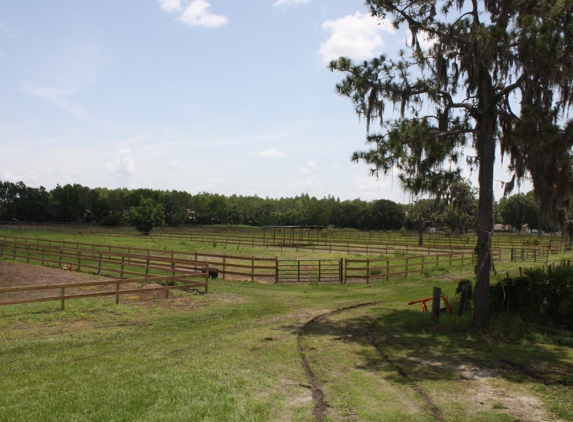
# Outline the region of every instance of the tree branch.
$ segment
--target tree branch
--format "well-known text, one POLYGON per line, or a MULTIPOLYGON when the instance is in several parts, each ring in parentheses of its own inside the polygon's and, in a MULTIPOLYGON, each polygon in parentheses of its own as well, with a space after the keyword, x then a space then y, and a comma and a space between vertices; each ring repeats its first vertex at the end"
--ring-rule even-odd
POLYGON ((445 136, 457 135, 461 134, 472 133, 478 133, 478 130, 474 129, 460 129, 458 130, 443 132, 438 133, 438 136, 442 137, 445 136))

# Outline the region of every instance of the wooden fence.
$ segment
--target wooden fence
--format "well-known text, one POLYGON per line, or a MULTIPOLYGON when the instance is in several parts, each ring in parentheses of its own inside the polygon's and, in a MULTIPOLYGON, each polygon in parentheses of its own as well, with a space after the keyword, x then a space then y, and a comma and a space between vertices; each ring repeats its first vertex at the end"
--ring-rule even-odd
POLYGON ((59 294, 36 297, 13 298, 0 301, 0 306, 6 305, 52 301, 61 301, 61 310, 65 310, 65 300, 105 296, 115 296, 115 303, 118 304, 120 300, 120 295, 164 291, 167 299, 171 289, 179 289, 204 288, 204 292, 208 294, 209 273, 189 272, 183 275, 147 277, 134 279, 96 281, 77 283, 51 284, 28 286, 6 287, 0 288, 0 294, 8 295, 12 293, 31 292, 43 292, 53 290, 59 291, 59 294), (134 284, 150 283, 151 281, 158 286, 134 288, 134 284), (91 291, 94 286, 105 290, 95 292, 91 291), (126 285, 125 289, 120 288, 121 284, 126 285), (196 281, 202 277, 204 281, 196 281), (106 291, 105 287, 113 287, 106 291), (89 293, 84 289, 90 289, 89 293))
POLYGON ((152 274, 160 275, 166 272, 172 275, 174 268, 192 269, 196 270, 198 266, 192 262, 208 263, 213 276, 220 276, 224 279, 231 277, 243 279, 273 282, 277 282, 277 258, 270 258, 250 257, 216 254, 204 254, 196 252, 191 252, 95 244, 35 238, 31 239, 0 235, 0 257, 8 253, 3 251, 9 249, 11 254, 27 261, 35 260, 47 265, 61 266, 67 264, 73 263, 75 269, 88 269, 97 274, 105 274, 102 264, 110 264, 104 269, 108 272, 120 273, 120 278, 126 275, 140 275, 143 268, 146 275, 152 274))
MULTIPOLYGON (((119 246, 92 244, 44 239, 34 239, 0 236, 0 257, 18 259, 28 262, 36 261, 42 264, 60 267, 73 265, 75 270, 89 271, 98 275, 115 274, 122 278, 126 276, 175 276, 177 271, 206 271, 217 278, 220 274, 223 278, 233 276, 237 278, 278 283, 280 262, 277 258, 263 258, 222 255, 213 255, 191 252, 158 250, 119 246)), ((457 252, 411 255, 398 251, 396 258, 364 259, 345 259, 343 269, 335 263, 323 268, 321 263, 313 263, 313 269, 301 273, 316 278, 316 272, 321 280, 330 278, 334 281, 365 281, 382 280, 421 272, 440 266, 459 266, 472 264, 474 257, 474 251, 462 251, 457 252)), ((282 265, 285 282, 294 277, 286 276, 297 267, 297 282, 301 279, 298 268, 302 265, 303 270, 310 265, 301 259, 302 264, 289 262, 282 265)))
MULTIPOLYGON (((362 240, 353 242, 344 240, 317 240, 294 246, 300 249, 313 252, 318 251, 333 253, 377 255, 409 254, 426 255, 434 255, 439 252, 457 252, 461 250, 470 251, 475 247, 466 245, 454 245, 450 246, 444 245, 431 245, 421 246, 413 244, 395 242, 372 241, 362 240)), ((290 246, 278 245, 272 245, 270 241, 260 236, 248 235, 230 235, 212 232, 197 231, 180 233, 170 232, 152 232, 148 238, 157 239, 182 240, 205 243, 214 243, 227 246, 270 248, 275 247, 281 250, 291 248, 290 246)), ((501 249, 492 249, 492 253, 495 260, 500 262, 505 258, 509 261, 509 252, 501 249)), ((89 234, 107 237, 115 237, 130 236, 124 232, 118 233, 96 233, 89 234)), ((224 256, 222 255, 206 255, 210 256, 224 256)), ((131 235, 136 236, 135 231, 131 235)), ((217 264, 223 264, 220 260, 217 264)))
MULTIPOLYGON (((224 244, 227 236, 229 244, 238 244, 246 246, 270 246, 269 239, 263 243, 264 233, 263 228, 252 227, 248 228, 242 227, 189 226, 185 227, 161 227, 154 229, 151 235, 157 237, 177 239, 192 239, 196 241, 209 241, 207 235, 215 235, 224 244)), ((404 233, 396 231, 364 231, 349 229, 325 229, 321 235, 324 241, 340 241, 352 244, 359 242, 375 243, 377 242, 403 246, 407 245, 416 246, 418 242, 417 232, 411 231, 404 233)), ((128 226, 114 227, 107 227, 91 224, 61 223, 47 223, 0 221, 0 228, 14 230, 38 230, 110 236, 137 236, 138 232, 128 226)), ((530 234, 510 233, 496 233, 492 237, 492 247, 508 250, 512 247, 531 246, 537 242, 541 246, 548 246, 551 241, 551 235, 538 236, 530 234)), ((424 233, 424 245, 449 249, 460 247, 473 247, 477 240, 476 235, 472 233, 461 235, 454 233, 424 233)), ((560 240, 553 238, 553 249, 562 247, 560 240)))
MULTIPOLYGON (((446 237, 442 234, 425 234, 425 245, 421 246, 417 245, 417 237, 404 236, 399 233, 391 232, 327 231, 323 238, 308 240, 288 246, 273 243, 273 239, 269 236, 265 237, 262 229, 249 228, 245 229, 214 229, 210 228, 179 231, 174 228, 159 228, 149 234, 149 238, 156 239, 182 240, 206 243, 215 243, 227 246, 273 248, 290 248, 295 247, 306 250, 351 254, 359 253, 377 255, 390 255, 396 253, 433 255, 439 252, 456 252, 460 250, 465 250, 469 251, 475 249, 475 237, 467 235, 463 237, 446 237)), ((72 227, 68 225, 54 226, 58 231, 104 237, 126 237, 141 236, 138 232, 128 228, 104 228, 96 226, 84 226, 72 227)), ((509 239, 507 243, 501 243, 495 235, 492 239, 493 244, 492 253, 495 261, 510 260, 510 251, 513 241, 525 242, 526 240, 509 239)), ((14 227, 32 229, 32 226, 23 225, 14 227)))
POLYGON ((164 290, 167 298, 169 289, 180 288, 202 287, 207 294, 210 269, 208 262, 171 257, 158 256, 113 250, 100 245, 91 245, 93 248, 83 248, 79 245, 53 244, 49 241, 41 242, 41 238, 32 243, 28 239, 22 240, 5 238, 0 241, 0 258, 20 260, 30 263, 36 262, 48 266, 54 266, 71 270, 92 272, 98 275, 113 275, 119 279, 66 284, 55 284, 28 286, 0 287, 0 292, 9 297, 20 292, 34 292, 58 289, 61 293, 56 296, 43 296, 1 300, 0 305, 60 300, 64 310, 65 300, 71 299, 100 296, 115 295, 118 304, 120 295, 143 291, 164 290), (108 286, 116 286, 114 291, 102 291, 86 293, 66 294, 66 289, 81 289, 98 286, 104 289, 108 286), (157 287, 133 288, 133 283, 153 283, 162 282, 164 286, 157 287), (121 290, 120 285, 130 283, 130 288, 121 290), (125 279, 129 276, 138 276, 138 278, 125 279))
POLYGON ((458 253, 443 253, 432 255, 410 256, 372 260, 366 259, 345 259, 344 272, 344 279, 346 282, 351 281, 364 281, 368 283, 372 281, 388 280, 397 277, 408 277, 410 274, 433 270, 441 266, 453 267, 470 265, 474 263, 476 254, 472 251, 469 252, 463 251, 458 253))

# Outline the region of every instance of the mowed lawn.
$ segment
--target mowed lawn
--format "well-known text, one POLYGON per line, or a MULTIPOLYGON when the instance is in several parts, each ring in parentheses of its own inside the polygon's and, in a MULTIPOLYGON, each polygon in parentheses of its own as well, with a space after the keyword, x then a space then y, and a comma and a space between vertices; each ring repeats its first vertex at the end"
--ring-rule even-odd
POLYGON ((458 277, 471 275, 471 267, 458 275, 449 273, 372 284, 290 285, 268 285, 251 282, 212 281, 209 295, 180 291, 170 299, 137 300, 127 297, 117 306, 112 299, 69 300, 62 312, 57 302, 0 307, 0 421, 276 421, 351 420, 370 421, 471 420, 478 421, 573 420, 573 350, 567 336, 553 336, 531 330, 514 319, 498 321, 488 333, 474 333, 469 319, 443 314, 438 325, 434 325, 419 305, 408 306, 406 302, 430 296, 433 286, 441 286, 445 294, 453 299, 458 277), (316 387, 320 390, 325 406, 319 414, 316 410, 316 387))

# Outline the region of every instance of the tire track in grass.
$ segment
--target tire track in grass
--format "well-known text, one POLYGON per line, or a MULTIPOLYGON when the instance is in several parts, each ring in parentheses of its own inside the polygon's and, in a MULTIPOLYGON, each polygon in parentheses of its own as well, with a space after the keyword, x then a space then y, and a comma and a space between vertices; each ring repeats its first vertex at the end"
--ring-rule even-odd
POLYGON ((393 367, 408 383, 412 388, 414 390, 419 394, 429 407, 436 421, 443 422, 444 420, 443 416, 441 412, 437 407, 433 401, 422 387, 408 376, 401 367, 391 360, 387 354, 376 344, 374 336, 374 326, 376 325, 376 321, 370 325, 369 330, 369 339, 373 347, 377 350, 381 357, 393 367))
POLYGON ((298 350, 301 357, 301 362, 309 380, 313 399, 315 403, 315 407, 313 411, 313 415, 318 422, 322 421, 325 412, 328 407, 328 404, 324 398, 324 393, 321 387, 321 384, 313 372, 305 353, 303 343, 303 336, 308 328, 320 320, 332 315, 338 314, 344 311, 377 304, 380 302, 366 302, 341 308, 318 315, 308 321, 298 330, 297 337, 298 350))
MULTIPOLYGON (((297 336, 297 342, 302 364, 309 380, 313 399, 315 403, 313 414, 316 420, 320 422, 323 418, 326 410, 329 406, 325 399, 321 384, 313 372, 304 350, 303 341, 303 336, 308 329, 314 324, 327 317, 341 313, 345 311, 367 306, 372 306, 381 302, 376 301, 372 302, 361 303, 341 308, 315 316, 304 324, 298 331, 297 336)), ((369 326, 368 335, 371 344, 383 359, 387 362, 407 381, 411 388, 419 394, 428 406, 434 418, 438 422, 445 422, 441 412, 427 393, 420 385, 413 380, 395 363, 388 356, 375 342, 374 335, 374 328, 376 321, 369 326)))

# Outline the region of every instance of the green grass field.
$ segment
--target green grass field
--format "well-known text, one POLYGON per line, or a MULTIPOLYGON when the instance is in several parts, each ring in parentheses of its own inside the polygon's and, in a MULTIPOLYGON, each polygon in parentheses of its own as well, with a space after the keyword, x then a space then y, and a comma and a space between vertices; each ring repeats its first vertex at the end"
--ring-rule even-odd
MULTIPOLYGON (((70 300, 62 312, 54 302, 0 307, 0 421, 311 421, 315 420, 408 421, 438 420, 455 421, 573 420, 573 343, 570 337, 540 332, 513 319, 498 320, 486 334, 472 331, 470 318, 443 314, 436 326, 418 305, 408 306, 409 301, 431 296, 432 286, 439 286, 452 299, 459 278, 471 276, 471 267, 453 273, 444 271, 427 278, 416 277, 371 284, 279 285, 213 280, 208 295, 178 291, 171 300, 126 301, 116 306, 112 299, 70 300), (324 407, 317 413, 316 390, 320 390, 324 407), (303 357, 314 377, 310 379, 303 357), (364 303, 359 307, 330 312, 364 303)), ((153 241, 167 249, 192 248, 196 245, 153 241)), ((134 239, 105 239, 105 243, 138 242, 134 239)), ((517 263, 498 266, 498 271, 515 270, 517 263)), ((245 249, 244 253, 270 253, 245 249)))

